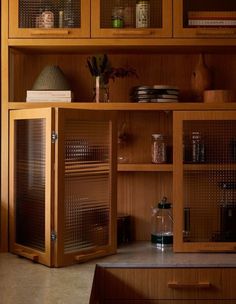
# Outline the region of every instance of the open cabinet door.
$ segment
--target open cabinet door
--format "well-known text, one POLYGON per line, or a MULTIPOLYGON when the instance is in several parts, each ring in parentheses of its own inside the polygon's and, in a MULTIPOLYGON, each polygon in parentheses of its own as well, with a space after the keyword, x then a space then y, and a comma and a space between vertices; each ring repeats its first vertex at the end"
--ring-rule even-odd
POLYGON ((73 109, 58 109, 57 121, 58 131, 58 138, 56 146, 56 162, 55 209, 55 229, 57 237, 55 244, 55 267, 63 266, 79 262, 83 262, 90 259, 111 254, 116 251, 116 145, 117 137, 115 127, 115 115, 108 111, 83 110, 73 109))
POLYGON ((52 134, 53 116, 53 109, 28 109, 24 110, 15 110, 10 112, 10 251, 48 266, 52 266, 51 249, 51 226, 52 192, 53 194, 52 183, 53 173, 52 166, 53 162, 52 143, 51 138, 52 134))

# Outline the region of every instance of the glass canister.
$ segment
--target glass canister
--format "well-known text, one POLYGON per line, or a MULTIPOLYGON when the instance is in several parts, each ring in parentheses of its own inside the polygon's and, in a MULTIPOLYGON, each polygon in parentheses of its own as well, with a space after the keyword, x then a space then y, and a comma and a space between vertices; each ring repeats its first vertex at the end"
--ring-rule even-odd
POLYGON ((161 134, 152 134, 152 155, 152 163, 166 163, 167 159, 166 146, 166 141, 163 135, 161 134))
POLYGON ((166 247, 171 246, 173 243, 173 221, 171 203, 167 201, 167 197, 163 197, 161 201, 155 206, 152 209, 152 222, 151 241, 155 246, 160 248, 163 249, 166 247))

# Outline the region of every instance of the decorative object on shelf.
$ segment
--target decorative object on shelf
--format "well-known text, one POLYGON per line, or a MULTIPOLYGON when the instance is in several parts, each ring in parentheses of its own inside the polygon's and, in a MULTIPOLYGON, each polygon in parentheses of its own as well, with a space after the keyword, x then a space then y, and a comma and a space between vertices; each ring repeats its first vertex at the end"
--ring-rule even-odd
POLYGON ((137 0, 136 3, 136 28, 146 28, 150 27, 150 1, 148 0, 137 0))
POLYGON ((119 213, 117 215, 117 245, 120 245, 129 243, 132 241, 131 230, 131 216, 127 214, 119 213))
POLYGON ((205 62, 204 54, 200 54, 198 62, 192 73, 191 80, 191 85, 192 89, 197 101, 201 102, 202 100, 203 102, 203 94, 204 90, 207 90, 212 88, 212 74, 205 62))
POLYGON ((115 28, 123 28, 124 26, 124 8, 121 2, 121 0, 116 0, 115 3, 115 5, 112 10, 112 27, 115 28))
POLYGON ((99 55, 90 57, 87 59, 87 63, 89 70, 95 81, 95 85, 94 92, 93 101, 98 102, 108 102, 110 101, 109 96, 109 81, 111 78, 114 82, 115 78, 122 78, 132 76, 137 76, 136 70, 130 67, 122 67, 118 68, 112 67, 107 55, 105 54, 103 55, 99 55))
POLYGON ((45 9, 42 13, 41 18, 41 22, 40 27, 47 28, 54 28, 54 14, 52 9, 48 4, 45 8, 45 9))
POLYGON ((166 247, 171 246, 173 243, 173 219, 171 207, 171 203, 167 201, 167 197, 164 196, 160 202, 155 206, 152 209, 151 223, 152 227, 151 234, 151 241, 156 247, 161 249, 162 251, 166 247))
POLYGON ((69 83, 65 75, 59 66, 53 65, 48 65, 43 69, 35 81, 33 85, 32 90, 59 90, 57 91, 64 90, 71 90, 70 84, 69 83))
POLYGON ((192 149, 192 162, 195 163, 204 163, 205 161, 205 146, 202 135, 201 134, 199 131, 193 131, 191 135, 192 149))
POLYGON ((167 152, 166 141, 163 135, 164 134, 152 134, 152 145, 151 152, 152 163, 160 164, 161 163, 166 163, 167 161, 167 152))
POLYGON ((131 142, 132 138, 131 134, 127 131, 127 126, 126 122, 123 122, 118 130, 118 163, 127 163, 129 160, 128 156, 126 155, 126 151, 127 145, 131 142))
POLYGON ((133 87, 130 93, 130 98, 132 102, 138 102, 142 103, 153 102, 178 102, 179 96, 179 88, 174 86, 166 85, 158 85, 148 86, 145 85, 141 86, 137 86, 133 87))
POLYGON ((205 90, 204 93, 204 102, 209 103, 214 103, 231 102, 235 102, 236 100, 236 95, 235 91, 231 90, 205 90))

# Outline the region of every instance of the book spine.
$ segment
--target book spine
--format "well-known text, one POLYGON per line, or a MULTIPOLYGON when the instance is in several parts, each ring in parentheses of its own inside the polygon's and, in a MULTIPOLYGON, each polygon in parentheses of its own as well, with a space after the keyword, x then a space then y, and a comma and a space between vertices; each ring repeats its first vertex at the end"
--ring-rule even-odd
POLYGON ((27 97, 26 100, 26 102, 70 102, 73 100, 70 98, 51 98, 53 97, 49 98, 35 98, 27 97))
POLYGON ((188 18, 207 18, 222 18, 220 19, 229 18, 236 18, 236 11, 189 11, 188 14, 188 18))
POLYGON ((212 20, 206 19, 208 20, 200 19, 192 19, 188 20, 188 25, 191 26, 236 26, 236 20, 212 20))
POLYGON ((28 90, 27 93, 27 97, 40 97, 38 98, 45 97, 72 97, 73 94, 72 91, 34 91, 28 90))

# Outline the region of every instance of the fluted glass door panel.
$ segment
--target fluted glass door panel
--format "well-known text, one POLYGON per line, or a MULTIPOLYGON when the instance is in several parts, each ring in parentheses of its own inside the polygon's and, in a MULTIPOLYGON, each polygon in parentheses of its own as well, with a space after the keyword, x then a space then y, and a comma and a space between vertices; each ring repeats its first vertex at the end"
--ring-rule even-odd
POLYGON ((16 242, 22 245, 37 249, 45 252, 45 119, 35 119, 33 120, 22 120, 16 121, 16 147, 17 145, 15 165, 16 171, 15 178, 15 204, 16 212, 15 216, 16 226, 16 242))
POLYGON ((110 134, 109 122, 94 122, 86 121, 66 120, 65 129, 65 245, 64 250, 67 252, 88 249, 101 245, 109 245, 110 203, 111 191, 109 181, 110 169, 109 140, 110 134))
POLYGON ((57 210, 58 216, 56 229, 58 234, 57 251, 57 265, 61 266, 77 262, 81 262, 95 257, 107 255, 115 252, 116 246, 115 240, 116 214, 116 195, 115 168, 116 164, 115 133, 115 120, 109 112, 68 109, 59 109, 58 144, 58 159, 60 163, 58 167, 58 205, 57 210))

